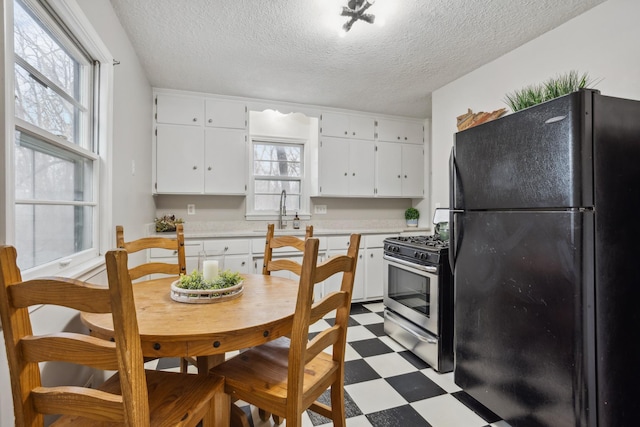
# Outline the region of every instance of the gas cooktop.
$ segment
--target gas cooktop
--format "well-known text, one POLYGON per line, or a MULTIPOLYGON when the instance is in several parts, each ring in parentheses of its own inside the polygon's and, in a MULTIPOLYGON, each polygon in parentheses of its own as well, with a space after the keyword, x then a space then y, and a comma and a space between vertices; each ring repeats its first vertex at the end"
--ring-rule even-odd
POLYGON ((422 235, 420 236, 402 236, 385 239, 385 241, 399 245, 414 247, 418 249, 435 250, 441 250, 448 249, 449 245, 449 240, 441 240, 433 235, 422 235))

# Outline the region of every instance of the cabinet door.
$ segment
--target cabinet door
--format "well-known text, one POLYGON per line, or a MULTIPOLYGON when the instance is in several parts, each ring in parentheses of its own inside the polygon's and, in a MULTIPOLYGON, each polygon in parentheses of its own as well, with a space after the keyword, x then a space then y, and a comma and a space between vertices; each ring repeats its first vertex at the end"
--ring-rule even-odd
POLYGON ((349 137, 359 139, 374 140, 375 136, 375 119, 368 117, 354 116, 350 116, 349 123, 349 137))
POLYGON ((229 270, 233 272, 246 273, 246 274, 250 273, 250 264, 248 255, 226 255, 224 259, 224 269, 229 270))
POLYGON ((376 159, 376 196, 400 196, 402 193, 402 148, 400 144, 389 142, 377 142, 376 159))
POLYGON ((349 195, 358 196, 373 196, 375 187, 375 146, 372 141, 351 140, 349 143, 349 195))
POLYGON ((200 125, 203 123, 204 111, 204 102, 202 98, 196 98, 172 95, 164 94, 158 94, 156 100, 157 104, 156 109, 156 119, 158 123, 192 125, 200 125))
POLYGON ((205 105, 205 109, 206 119, 205 126, 242 129, 246 129, 246 108, 245 104, 231 101, 207 99, 205 105))
POLYGON ((205 152, 204 191, 208 194, 246 194, 246 169, 247 165, 246 154, 246 132, 242 130, 215 128, 205 130, 206 136, 205 152))
POLYGON ((424 152, 423 145, 402 144, 402 195, 412 197, 422 197, 424 194, 424 152))
POLYGON ((321 195, 348 195, 349 153, 349 140, 327 137, 322 139, 319 149, 319 182, 321 195))
POLYGON ((342 137, 344 138, 349 136, 349 118, 347 115, 330 113, 323 113, 321 117, 321 132, 323 136, 342 137))
POLYGON ((204 161, 203 157, 204 149, 204 132, 202 128, 196 127, 165 125, 158 125, 156 141, 156 192, 161 193, 202 193, 204 188, 204 161))
POLYGON ((418 122, 409 122, 387 119, 379 119, 377 122, 378 126, 377 131, 379 141, 398 142, 406 143, 423 144, 423 125, 418 122))
POLYGON ((369 300, 372 299, 381 299, 383 296, 383 275, 385 274, 383 266, 383 248, 365 249, 365 281, 366 285, 365 294, 365 298, 369 300))

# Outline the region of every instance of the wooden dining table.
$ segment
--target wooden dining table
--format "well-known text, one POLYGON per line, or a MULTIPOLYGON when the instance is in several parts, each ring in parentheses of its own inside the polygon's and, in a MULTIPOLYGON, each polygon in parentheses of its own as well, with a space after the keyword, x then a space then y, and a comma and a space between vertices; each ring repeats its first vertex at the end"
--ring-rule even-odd
MULTIPOLYGON (((133 290, 143 355, 150 358, 171 357, 197 357, 199 374, 207 374, 210 367, 224 361, 225 353, 258 345, 291 333, 298 288, 298 281, 280 277, 258 274, 242 274, 244 287, 240 297, 215 303, 193 304, 174 301, 170 296, 170 287, 177 277, 171 277, 134 283, 133 290)), ((113 335, 113 325, 111 314, 81 313, 81 320, 94 336, 110 339, 113 335)))

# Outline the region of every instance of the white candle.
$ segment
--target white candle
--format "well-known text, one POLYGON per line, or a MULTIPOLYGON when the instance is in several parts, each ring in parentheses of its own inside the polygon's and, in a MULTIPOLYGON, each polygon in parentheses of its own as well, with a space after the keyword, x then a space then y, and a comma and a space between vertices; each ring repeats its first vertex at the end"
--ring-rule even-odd
POLYGON ((204 261, 203 266, 203 276, 204 280, 209 281, 214 279, 218 276, 219 272, 218 274, 219 265, 217 260, 207 260, 209 261, 204 261))

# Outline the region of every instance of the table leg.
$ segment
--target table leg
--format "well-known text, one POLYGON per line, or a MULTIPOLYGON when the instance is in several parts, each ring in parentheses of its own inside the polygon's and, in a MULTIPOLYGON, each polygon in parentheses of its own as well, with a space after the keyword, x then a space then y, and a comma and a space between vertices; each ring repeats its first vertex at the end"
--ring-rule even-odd
POLYGON ((197 356, 197 365, 198 373, 204 375, 208 375, 209 370, 214 366, 215 366, 225 361, 225 354, 215 354, 217 355, 205 356, 197 356))

